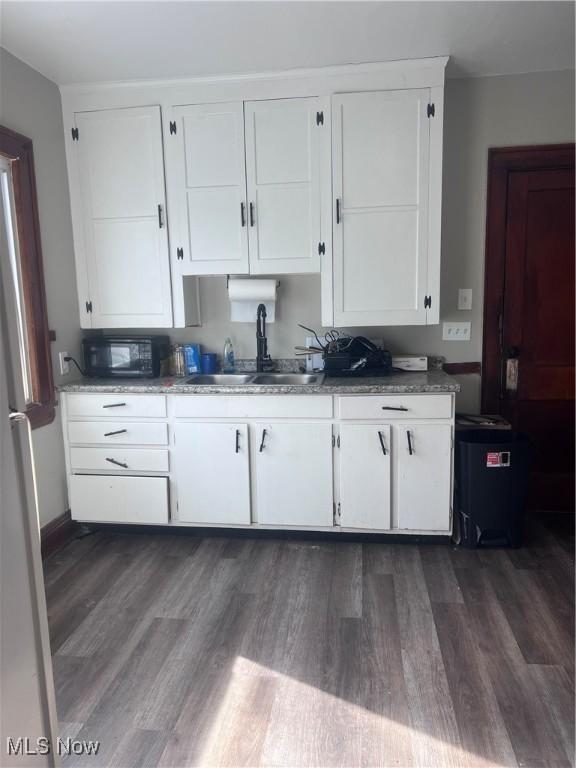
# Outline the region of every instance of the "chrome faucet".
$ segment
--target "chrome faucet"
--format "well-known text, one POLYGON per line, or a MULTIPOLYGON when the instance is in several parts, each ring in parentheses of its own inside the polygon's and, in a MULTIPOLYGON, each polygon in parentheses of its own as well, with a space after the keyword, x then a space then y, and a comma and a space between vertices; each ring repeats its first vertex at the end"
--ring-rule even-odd
POLYGON ((257 372, 263 372, 267 366, 270 367, 271 363, 270 355, 268 354, 266 332, 266 306, 262 303, 258 305, 257 311, 256 332, 257 347, 256 368, 257 372))

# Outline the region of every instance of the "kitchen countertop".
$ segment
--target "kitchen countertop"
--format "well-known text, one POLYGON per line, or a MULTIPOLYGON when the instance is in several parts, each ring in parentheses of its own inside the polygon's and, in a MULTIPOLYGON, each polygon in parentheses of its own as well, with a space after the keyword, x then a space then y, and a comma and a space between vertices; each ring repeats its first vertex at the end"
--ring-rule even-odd
POLYGON ((385 394, 408 393, 451 393, 460 391, 460 386, 456 380, 441 370, 434 369, 426 372, 393 372, 387 376, 354 378, 344 377, 326 377, 322 384, 256 385, 251 384, 217 385, 198 385, 186 384, 186 377, 164 377, 153 379, 136 379, 122 380, 107 378, 85 378, 58 386, 60 392, 157 394, 223 394, 232 395, 255 394, 261 395, 272 394, 385 394))

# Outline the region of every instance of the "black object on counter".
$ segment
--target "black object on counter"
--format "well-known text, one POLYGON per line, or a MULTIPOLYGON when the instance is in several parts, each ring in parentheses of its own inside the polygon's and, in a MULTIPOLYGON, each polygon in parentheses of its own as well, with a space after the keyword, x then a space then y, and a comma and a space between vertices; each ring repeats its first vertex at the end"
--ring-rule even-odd
POLYGON ((380 349, 365 337, 359 336, 340 339, 330 347, 324 350, 323 356, 325 373, 330 376, 384 375, 392 371, 392 356, 388 351, 380 349))
POLYGON ((460 545, 471 548, 482 546, 521 546, 531 457, 531 443, 529 437, 522 433, 499 429, 470 429, 456 433, 455 467, 455 539, 460 545))

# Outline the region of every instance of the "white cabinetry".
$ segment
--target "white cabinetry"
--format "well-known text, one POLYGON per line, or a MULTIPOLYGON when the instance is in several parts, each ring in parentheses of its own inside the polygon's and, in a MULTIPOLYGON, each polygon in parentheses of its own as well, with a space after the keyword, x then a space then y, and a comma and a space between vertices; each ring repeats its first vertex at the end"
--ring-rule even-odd
POLYGON ((319 100, 315 98, 301 98, 251 102, 245 104, 246 133, 247 198, 249 210, 250 274, 276 274, 320 272, 319 244, 321 240, 320 155, 319 100))
POLYGON ((252 446, 255 477, 255 502, 257 521, 262 524, 283 526, 326 527, 333 525, 332 456, 332 428, 330 423, 271 423, 252 425, 252 446))
MULTIPOLYGON (((420 89, 350 93, 334 96, 332 106, 333 133, 334 247, 333 298, 334 322, 336 326, 403 325, 437 322, 438 293, 433 273, 440 268, 432 256, 440 243, 431 243, 429 221, 430 211, 439 216, 439 205, 430 206, 430 197, 440 195, 439 178, 430 176, 431 121, 441 121, 441 114, 432 113, 431 88, 420 89)), ((435 135, 432 151, 442 152, 435 135)), ((432 234, 439 240, 439 227, 435 227, 432 234)))
POLYGON ((76 474, 69 477, 70 504, 73 519, 81 521, 151 524, 168 524, 168 496, 167 479, 159 477, 104 476, 76 474))
MULTIPOLYGON (((235 102, 175 107, 168 144, 173 144, 169 151, 168 182, 175 216, 172 222, 172 249, 182 275, 253 274, 276 274, 320 272, 319 246, 321 238, 320 171, 320 129, 324 125, 316 120, 320 102, 317 97, 243 102, 235 102)), ((329 166, 324 173, 329 177, 329 166)))
POLYGON ((339 469, 340 477, 340 522, 343 527, 379 530, 385 530, 391 528, 391 487, 390 483, 391 467, 391 427, 385 424, 341 424, 339 438, 340 455, 339 469))
POLYGON ((448 530, 450 526, 451 484, 452 428, 451 424, 427 424, 407 422, 393 425, 393 438, 396 460, 397 525, 399 529, 410 530, 448 530))
POLYGON ((180 422, 175 425, 175 473, 174 477, 178 500, 178 521, 211 524, 234 524, 249 525, 251 520, 250 505, 249 457, 248 429, 246 424, 214 423, 192 423, 180 422))
POLYGON ((218 274, 248 274, 248 235, 246 221, 246 184, 244 150, 244 118, 242 102, 178 107, 174 109, 175 130, 170 139, 177 147, 167 182, 173 186, 174 219, 171 223, 173 246, 183 274, 195 275, 218 274))
POLYGON ((145 107, 77 112, 71 142, 71 197, 80 307, 81 327, 88 328, 171 327, 172 309, 165 198, 161 123, 159 106, 145 107))

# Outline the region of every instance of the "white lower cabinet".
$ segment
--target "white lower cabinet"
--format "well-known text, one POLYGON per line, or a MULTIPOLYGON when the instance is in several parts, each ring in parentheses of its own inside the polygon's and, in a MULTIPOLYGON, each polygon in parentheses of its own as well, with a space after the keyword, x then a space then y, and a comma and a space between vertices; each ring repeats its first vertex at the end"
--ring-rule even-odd
POLYGON ((394 448, 396 463, 396 484, 397 528, 407 530, 421 530, 446 531, 450 530, 452 429, 451 424, 414 424, 408 422, 392 426, 394 448))
POLYGON ((69 482, 71 514, 74 520, 96 522, 166 524, 169 520, 168 509, 168 480, 164 477, 108 476, 75 474, 70 476, 69 482))
POLYGON ((390 425, 344 424, 340 428, 339 442, 340 446, 340 484, 340 522, 342 527, 379 530, 385 530, 391 528, 391 489, 390 480, 391 456, 390 425))
POLYGON ((248 429, 247 424, 229 423, 197 423, 177 422, 174 427, 175 443, 175 480, 178 501, 177 516, 180 521, 209 524, 236 524, 247 525, 251 523, 250 502, 249 456, 248 429))
POLYGON ((255 475, 255 504, 258 523, 283 526, 328 527, 333 525, 332 427, 330 423, 273 423, 253 424, 251 428, 252 436, 253 468, 255 475))

